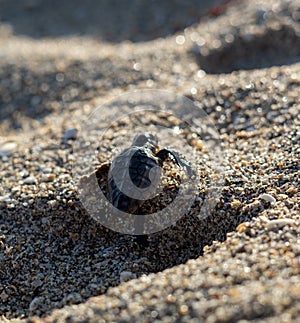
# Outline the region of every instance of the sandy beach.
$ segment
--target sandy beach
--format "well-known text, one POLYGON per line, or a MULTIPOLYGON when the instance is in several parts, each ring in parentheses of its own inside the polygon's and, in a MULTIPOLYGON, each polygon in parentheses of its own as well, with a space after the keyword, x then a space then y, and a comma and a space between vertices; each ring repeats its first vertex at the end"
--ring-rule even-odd
MULTIPOLYGON (((114 2, 88 0, 85 6, 79 2, 62 1, 63 5, 53 6, 51 1, 32 0, 21 2, 0 1, 0 313, 1 322, 298 322, 300 315, 300 67, 300 0, 278 0, 230 1, 222 5, 222 1, 167 1, 163 3, 143 1, 124 1, 116 10, 114 2), (89 132, 85 140, 97 152, 97 159, 90 161, 88 155, 81 157, 93 171, 113 157, 116 150, 129 146, 127 134, 157 126, 178 131, 197 153, 193 155, 172 137, 160 136, 161 145, 181 148, 199 176, 194 202, 183 217, 168 228, 150 235, 147 246, 140 246, 132 236, 111 230, 91 217, 78 193, 74 170, 80 156, 74 147, 77 135, 82 133, 91 113, 100 107, 101 117, 97 127, 109 129, 100 140, 97 132, 89 132), (197 138, 186 124, 159 113, 130 114, 135 108, 135 90, 154 91, 150 104, 163 106, 166 90, 172 98, 185 97, 207 114, 218 134, 218 144, 222 152, 222 172, 216 175, 209 158, 214 152, 205 150, 205 141, 197 138), (111 124, 105 124, 124 94, 129 98, 128 119, 117 119, 111 124), (219 174, 222 179, 211 212, 204 217, 199 217, 203 202, 216 185, 219 174)), ((165 202, 170 199, 179 182, 176 169, 166 170, 173 175, 163 181, 165 202)), ((202 127, 196 111, 190 116, 190 122, 202 127)), ((159 207, 157 200, 144 205, 144 209, 159 207)), ((107 175, 100 173, 98 180, 105 183, 107 175)))

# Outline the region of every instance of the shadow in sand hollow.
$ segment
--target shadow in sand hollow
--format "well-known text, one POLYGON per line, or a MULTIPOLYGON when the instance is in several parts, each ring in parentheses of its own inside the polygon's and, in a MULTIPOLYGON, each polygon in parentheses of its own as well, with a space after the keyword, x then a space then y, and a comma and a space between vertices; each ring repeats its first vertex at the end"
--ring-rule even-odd
POLYGON ((53 63, 48 61, 42 61, 34 67, 11 64, 0 66, 0 123, 6 120, 9 129, 15 129, 22 128, 23 119, 32 119, 40 121, 53 112, 59 113, 72 103, 93 99, 98 91, 108 91, 112 88, 123 87, 150 78, 149 74, 143 74, 132 70, 132 63, 124 59, 104 58, 106 59, 92 59, 87 62, 79 61, 74 61, 64 64, 60 67, 53 63), (46 71, 43 66, 48 63, 46 71))
POLYGON ((21 0, 2 0, 0 3, 0 22, 11 25, 16 34, 25 35, 35 38, 80 35, 84 35, 95 36, 111 42, 117 42, 122 40, 141 41, 145 41, 171 34, 188 26, 198 21, 201 16, 207 13, 210 8, 224 2, 223 0, 198 1, 198 0, 174 0, 160 1, 156 0, 148 1, 132 0, 134 1, 100 0, 89 0, 85 1, 73 0, 54 1, 48 0, 29 0, 25 1, 21 0))
POLYGON ((280 30, 268 28, 262 35, 255 35, 247 37, 239 35, 235 37, 234 41, 230 44, 226 44, 215 50, 211 50, 207 55, 196 54, 196 58, 201 68, 208 73, 212 74, 227 73, 239 70, 247 70, 259 68, 266 68, 274 66, 289 65, 300 61, 300 34, 291 26, 287 25, 283 25, 280 30))

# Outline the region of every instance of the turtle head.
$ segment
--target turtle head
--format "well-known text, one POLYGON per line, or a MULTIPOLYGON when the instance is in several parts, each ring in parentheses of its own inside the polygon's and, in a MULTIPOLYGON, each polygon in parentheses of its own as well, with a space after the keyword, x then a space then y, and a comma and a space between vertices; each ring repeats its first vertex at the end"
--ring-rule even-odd
POLYGON ((152 150, 156 150, 158 147, 158 140, 157 136, 152 134, 153 133, 142 133, 144 134, 139 134, 135 137, 133 141, 132 146, 143 147, 148 148, 152 150))

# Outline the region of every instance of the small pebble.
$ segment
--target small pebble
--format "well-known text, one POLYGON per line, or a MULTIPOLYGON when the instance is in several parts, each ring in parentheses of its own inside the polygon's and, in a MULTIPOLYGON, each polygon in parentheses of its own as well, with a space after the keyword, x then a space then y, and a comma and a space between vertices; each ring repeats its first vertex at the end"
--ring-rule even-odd
POLYGON ((299 190, 295 187, 289 187, 286 191, 286 193, 293 195, 297 193, 298 191, 299 190))
POLYGON ((237 226, 236 231, 240 232, 241 233, 245 231, 247 227, 247 225, 250 223, 245 222, 241 223, 241 224, 237 226))
POLYGON ((4 290, 0 295, 0 297, 1 301, 5 302, 9 297, 5 292, 4 290))
POLYGON ((9 195, 4 195, 6 196, 0 196, 0 202, 11 202, 11 199, 9 195))
POLYGON ((51 173, 49 174, 43 174, 41 178, 42 181, 45 182, 52 182, 56 177, 56 175, 51 173))
POLYGON ((0 157, 7 156, 9 156, 15 152, 17 148, 17 143, 15 142, 7 142, 0 145, 0 157))
POLYGON ((67 303, 78 303, 82 301, 82 296, 78 293, 71 293, 64 297, 64 302, 67 303))
POLYGON ((122 271, 120 274, 120 282, 123 283, 132 279, 136 278, 136 275, 129 271, 122 271))
POLYGON ((32 185, 33 184, 37 184, 37 182, 38 182, 36 178, 32 176, 28 177, 24 179, 24 184, 32 185))
POLYGON ((187 305, 181 305, 178 310, 178 313, 181 315, 186 315, 188 313, 188 309, 189 310, 187 305))
POLYGON ((258 9, 256 12, 256 23, 260 25, 265 23, 266 13, 267 13, 266 10, 262 9, 258 9))
POLYGON ((58 203, 56 200, 51 200, 46 203, 52 208, 52 209, 56 207, 58 203))
POLYGON ((237 201, 236 199, 231 202, 231 207, 234 209, 240 209, 242 207, 242 203, 238 200, 237 201))
POLYGON ((73 129, 69 129, 64 133, 63 142, 64 143, 65 143, 69 140, 72 139, 70 140, 75 140, 77 137, 78 130, 75 128, 71 128, 73 129))
POLYGON ((37 310, 37 309, 41 304, 43 302, 43 298, 41 297, 35 297, 31 302, 29 306, 29 312, 33 312, 33 311, 37 310))
POLYGON ((292 219, 275 219, 277 220, 272 220, 267 223, 266 224, 265 226, 267 230, 272 230, 277 228, 281 228, 285 226, 286 225, 290 226, 294 226, 296 223, 296 221, 292 219))
POLYGON ((260 198, 265 201, 272 203, 276 202, 276 200, 272 195, 265 193, 261 195, 260 198))

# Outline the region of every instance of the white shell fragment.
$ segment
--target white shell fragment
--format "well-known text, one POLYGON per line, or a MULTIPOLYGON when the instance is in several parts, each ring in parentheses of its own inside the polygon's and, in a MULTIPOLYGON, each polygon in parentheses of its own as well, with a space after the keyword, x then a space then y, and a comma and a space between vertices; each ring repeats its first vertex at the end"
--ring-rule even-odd
POLYGON ((261 195, 260 198, 265 201, 268 202, 272 203, 276 202, 276 200, 272 195, 265 193, 261 195))
POLYGON ((296 222, 296 221, 292 219, 287 219, 288 218, 284 219, 278 219, 269 221, 265 226, 267 230, 272 230, 277 228, 281 228, 285 226, 285 225, 294 226, 295 226, 296 222))

